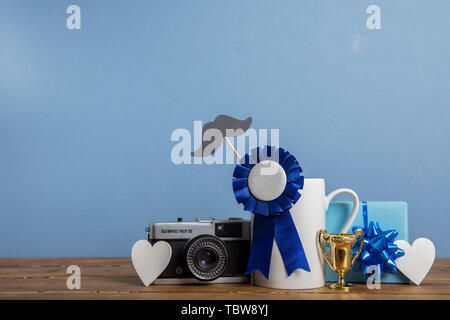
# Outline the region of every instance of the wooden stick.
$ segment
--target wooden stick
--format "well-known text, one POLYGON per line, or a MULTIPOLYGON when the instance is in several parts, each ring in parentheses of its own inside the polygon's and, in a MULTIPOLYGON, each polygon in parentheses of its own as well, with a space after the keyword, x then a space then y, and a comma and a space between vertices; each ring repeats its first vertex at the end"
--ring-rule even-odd
POLYGON ((232 144, 226 136, 224 136, 224 138, 227 143, 230 147, 234 153, 235 155, 238 159, 239 161, 241 158, 241 157, 232 144))

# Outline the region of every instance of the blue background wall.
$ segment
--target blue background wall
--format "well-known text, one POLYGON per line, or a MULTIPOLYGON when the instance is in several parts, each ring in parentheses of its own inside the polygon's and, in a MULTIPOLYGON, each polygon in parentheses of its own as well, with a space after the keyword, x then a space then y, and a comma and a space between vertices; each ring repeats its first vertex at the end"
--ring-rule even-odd
POLYGON ((434 240, 438 257, 450 257, 449 237, 450 121, 450 36, 450 1, 281 1, 4 1, 0 2, 0 256, 128 256, 134 241, 145 237, 144 229, 149 221, 177 218, 246 216, 231 193, 232 165, 174 165, 170 159, 172 131, 177 128, 192 129, 194 120, 210 121, 220 112, 241 118, 254 116, 253 128, 280 128, 280 143, 300 160, 307 177, 326 177, 328 191, 343 186, 353 188, 363 200, 406 200, 409 205, 410 240, 422 236, 434 240), (82 30, 67 30, 65 9, 71 4, 80 5, 82 12, 82 30), (381 6, 382 30, 367 30, 366 9, 371 3, 381 6))

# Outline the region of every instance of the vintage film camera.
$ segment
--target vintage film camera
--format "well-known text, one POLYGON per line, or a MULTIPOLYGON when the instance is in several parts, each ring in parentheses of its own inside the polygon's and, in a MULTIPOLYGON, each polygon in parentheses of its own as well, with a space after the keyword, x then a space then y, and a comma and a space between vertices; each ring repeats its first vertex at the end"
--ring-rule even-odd
POLYGON ((220 283, 236 283, 247 282, 249 278, 245 273, 250 251, 250 221, 234 218, 226 220, 198 220, 194 222, 184 222, 180 217, 177 222, 169 222, 153 223, 145 230, 149 232, 148 239, 151 244, 161 240, 168 242, 172 248, 172 257, 167 267, 154 283, 161 284, 220 283))

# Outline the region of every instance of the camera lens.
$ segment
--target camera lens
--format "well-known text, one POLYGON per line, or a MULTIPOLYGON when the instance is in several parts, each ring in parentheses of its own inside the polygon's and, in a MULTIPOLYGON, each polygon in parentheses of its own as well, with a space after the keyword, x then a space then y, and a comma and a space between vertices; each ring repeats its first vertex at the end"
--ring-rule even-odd
POLYGON ((200 250, 198 254, 197 255, 197 262, 200 268, 207 270, 211 269, 217 264, 218 258, 217 254, 213 249, 209 248, 205 248, 205 249, 200 250))
POLYGON ((185 253, 186 263, 189 269, 195 278, 205 281, 211 281, 221 276, 225 270, 228 262, 228 252, 225 243, 218 238, 210 235, 200 235, 188 241, 185 246, 185 253))

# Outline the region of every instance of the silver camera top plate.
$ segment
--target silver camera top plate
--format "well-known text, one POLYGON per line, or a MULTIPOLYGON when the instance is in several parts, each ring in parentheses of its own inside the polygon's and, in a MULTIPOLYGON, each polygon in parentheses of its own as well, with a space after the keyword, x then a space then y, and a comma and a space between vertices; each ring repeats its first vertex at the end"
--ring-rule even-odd
POLYGON ((225 228, 229 225, 239 223, 242 227, 241 236, 223 236, 225 237, 217 236, 221 239, 226 240, 250 240, 250 221, 246 220, 240 220, 233 218, 226 220, 199 220, 191 222, 180 221, 176 222, 163 222, 151 223, 147 230, 149 233, 149 239, 152 240, 189 239, 195 236, 203 234, 216 235, 216 230, 220 230, 221 228, 225 228))

